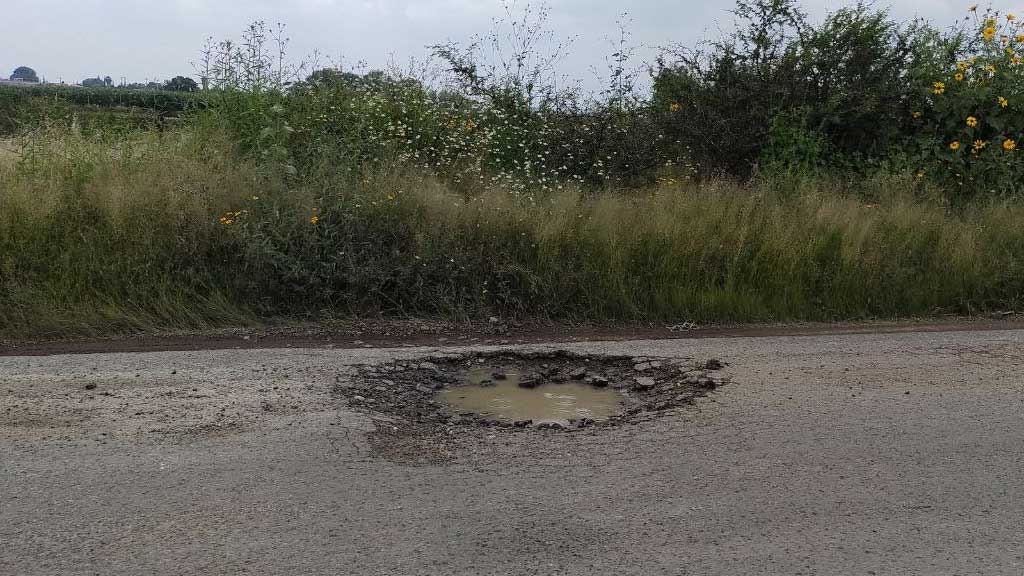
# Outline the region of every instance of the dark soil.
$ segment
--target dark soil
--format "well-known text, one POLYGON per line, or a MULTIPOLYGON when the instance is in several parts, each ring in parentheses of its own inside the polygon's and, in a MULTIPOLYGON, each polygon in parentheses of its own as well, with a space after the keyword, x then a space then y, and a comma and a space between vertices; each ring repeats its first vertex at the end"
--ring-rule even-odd
POLYGON ((317 324, 100 337, 65 338, 57 336, 32 340, 0 339, 0 356, 25 356, 40 355, 233 349, 305 348, 387 348, 407 346, 442 346, 509 345, 535 343, 736 337, 803 336, 835 334, 999 330, 1018 330, 1024 326, 1019 316, 1000 314, 998 318, 973 318, 951 317, 930 320, 872 321, 839 324, 811 323, 719 326, 697 326, 690 323, 625 325, 621 324, 567 324, 544 321, 519 321, 491 319, 486 321, 462 322, 407 319, 403 320, 373 319, 337 321, 317 324))

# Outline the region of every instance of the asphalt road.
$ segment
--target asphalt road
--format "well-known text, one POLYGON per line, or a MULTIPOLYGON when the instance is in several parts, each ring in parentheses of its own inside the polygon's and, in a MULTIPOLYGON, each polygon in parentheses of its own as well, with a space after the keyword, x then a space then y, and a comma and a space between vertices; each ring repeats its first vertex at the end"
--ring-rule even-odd
POLYGON ((673 574, 1024 574, 1024 331, 1008 330, 584 343, 559 345, 580 351, 725 359, 731 383, 683 411, 623 428, 572 433, 544 431, 468 435, 453 441, 447 463, 399 462, 374 452, 366 435, 382 422, 348 409, 331 387, 352 375, 351 364, 427 354, 426 348, 356 350, 318 349, 237 350, 0 357, 0 574, 343 574, 366 575, 673 574))

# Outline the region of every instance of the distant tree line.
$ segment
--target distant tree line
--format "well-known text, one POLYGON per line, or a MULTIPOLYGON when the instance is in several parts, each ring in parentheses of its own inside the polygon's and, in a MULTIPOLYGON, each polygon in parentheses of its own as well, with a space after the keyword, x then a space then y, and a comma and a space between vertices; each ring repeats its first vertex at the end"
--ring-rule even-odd
MULTIPOLYGON (((179 92, 195 92, 199 90, 197 82, 191 78, 183 76, 177 76, 162 83, 156 82, 123 84, 119 87, 131 89, 144 89, 163 90, 179 92)), ((81 84, 84 87, 110 87, 114 86, 113 81, 110 76, 98 77, 83 80, 81 84)))
MULTIPOLYGON (((132 89, 164 90, 178 92, 199 92, 199 86, 195 79, 180 75, 164 82, 153 82, 123 84, 117 87, 132 89)), ((40 79, 37 73, 33 68, 25 66, 18 66, 9 77, 11 81, 19 81, 35 83, 39 83, 40 79)), ((98 75, 95 77, 83 79, 80 86, 91 88, 104 87, 115 87, 114 81, 110 75, 102 76, 98 75)))

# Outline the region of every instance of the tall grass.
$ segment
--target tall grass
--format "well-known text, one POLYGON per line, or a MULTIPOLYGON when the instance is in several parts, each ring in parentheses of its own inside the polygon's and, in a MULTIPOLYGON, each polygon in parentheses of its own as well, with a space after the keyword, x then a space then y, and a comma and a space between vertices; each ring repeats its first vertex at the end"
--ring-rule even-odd
POLYGON ((486 38, 496 54, 482 55, 479 43, 434 46, 434 55, 448 70, 441 82, 400 71, 348 72, 285 66, 284 35, 257 22, 236 42, 210 44, 200 59, 211 88, 196 96, 60 90, 44 97, 30 92, 0 93, 0 133, 18 133, 16 152, 0 150, 0 336, 27 337, 209 327, 230 324, 374 314, 474 318, 502 315, 607 321, 702 321, 831 320, 976 312, 1019 307, 1024 299, 1024 199, 1019 193, 1021 69, 1016 51, 1024 42, 1017 20, 990 11, 942 33, 921 22, 903 25, 864 4, 838 11, 816 27, 806 21, 794 0, 745 0, 737 3, 738 32, 702 48, 661 54, 651 95, 637 93, 624 39, 610 62, 610 88, 594 99, 552 83, 544 11, 510 21, 486 38), (161 121, 166 112, 187 110, 183 123, 161 121), (125 106, 151 108, 150 121, 125 106))
POLYGON ((212 215, 248 193, 256 183, 251 165, 229 154, 230 147, 201 144, 189 133, 136 132, 129 138, 84 137, 73 132, 41 130, 24 138, 17 156, 0 159, 0 333, 10 335, 56 335, 206 326, 211 323, 244 321, 247 317, 243 303, 229 299, 221 268, 232 264, 212 215))
POLYGON ((436 267, 447 257, 452 270, 436 282, 442 295, 450 295, 467 284, 477 290, 447 305, 446 313, 504 307, 531 314, 599 319, 733 321, 813 319, 827 320, 885 316, 927 315, 942 312, 970 313, 994 307, 1011 307, 1018 303, 1024 284, 1021 256, 1024 252, 1024 206, 1010 202, 990 202, 953 213, 923 198, 910 179, 880 178, 848 190, 820 181, 778 183, 765 181, 747 185, 726 181, 676 185, 638 192, 606 193, 590 196, 574 191, 557 192, 538 202, 516 202, 516 197, 497 189, 466 199, 421 185, 410 201, 416 251, 430 255, 436 267))
POLYGON ((497 314, 563 319, 701 321, 831 320, 976 312, 1019 307, 1024 293, 1024 201, 987 199, 950 209, 913 177, 885 176, 853 183, 785 176, 743 182, 712 180, 701 183, 664 181, 654 188, 593 193, 576 188, 528 193, 495 185, 470 192, 412 168, 388 164, 357 176, 342 174, 306 182, 268 175, 235 153, 233 145, 217 134, 185 129, 160 134, 144 132, 125 138, 84 137, 71 132, 42 131, 29 136, 16 156, 0 159, 0 336, 23 337, 195 328, 287 318, 307 319, 335 315, 399 314, 471 318, 497 314))

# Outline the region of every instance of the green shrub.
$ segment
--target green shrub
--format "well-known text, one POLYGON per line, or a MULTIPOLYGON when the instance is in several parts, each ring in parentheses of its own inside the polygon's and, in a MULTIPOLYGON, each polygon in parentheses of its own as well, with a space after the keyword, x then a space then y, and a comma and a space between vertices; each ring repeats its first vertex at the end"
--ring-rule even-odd
POLYGON ((1024 136, 1024 70, 1020 52, 1024 52, 1024 29, 1012 14, 1003 15, 990 11, 975 17, 972 27, 961 32, 952 44, 956 59, 932 77, 932 82, 922 90, 923 106, 911 113, 917 123, 921 173, 948 186, 957 199, 981 194, 1014 194, 1024 190, 1024 161, 1016 147, 1024 136))
POLYGON ((905 149, 914 129, 909 114, 919 97, 922 78, 941 65, 942 36, 924 23, 897 24, 886 13, 862 4, 832 12, 819 26, 810 25, 793 0, 757 0, 738 2, 739 32, 698 51, 682 48, 661 57, 655 79, 654 103, 658 109, 671 111, 664 128, 670 139, 688 143, 705 172, 745 175, 760 161, 777 162, 791 157, 805 163, 808 151, 817 150, 813 163, 847 171, 871 171, 905 149), (795 150, 779 149, 792 144, 795 150))

